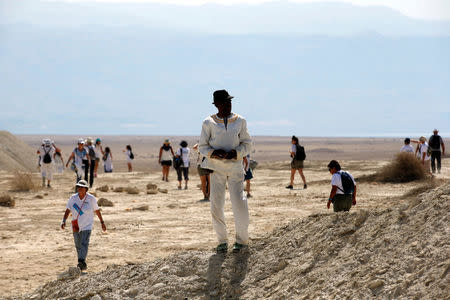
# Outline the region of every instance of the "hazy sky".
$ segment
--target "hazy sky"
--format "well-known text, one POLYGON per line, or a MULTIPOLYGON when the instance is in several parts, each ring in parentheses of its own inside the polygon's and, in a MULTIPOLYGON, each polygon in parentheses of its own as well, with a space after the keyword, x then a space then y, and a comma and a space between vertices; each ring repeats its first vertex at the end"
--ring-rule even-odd
POLYGON ((193 135, 198 134, 203 117, 216 112, 210 101, 214 89, 226 88, 235 96, 234 109, 248 119, 249 128, 254 135, 350 136, 421 136, 437 126, 445 137, 450 134, 450 0, 334 0, 293 0, 304 4, 293 4, 286 0, 264 5, 264 0, 78 0, 0 0, 0 128, 16 133, 193 135), (185 5, 218 4, 242 4, 238 6, 187 6, 185 5), (331 122, 339 116, 347 117, 347 121, 331 122), (88 117, 89 122, 80 122, 80 116, 88 117))
MULTIPOLYGON (((410 17, 423 19, 446 20, 450 20, 450 0, 289 0, 289 2, 297 2, 301 3, 314 2, 337 2, 350 3, 354 5, 367 6, 371 6, 376 5, 389 7, 398 11, 410 17)), ((267 2, 273 2, 270 0, 54 0, 52 1, 85 2, 151 2, 177 4, 190 5, 198 5, 210 3, 215 3, 228 5, 237 4, 257 4, 267 2)))

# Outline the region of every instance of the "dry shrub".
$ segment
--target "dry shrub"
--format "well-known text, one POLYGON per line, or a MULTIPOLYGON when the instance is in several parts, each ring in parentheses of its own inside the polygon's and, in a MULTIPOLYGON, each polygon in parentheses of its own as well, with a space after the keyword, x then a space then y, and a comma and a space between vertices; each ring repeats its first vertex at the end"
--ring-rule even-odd
POLYGON ((0 206, 13 207, 15 206, 15 200, 9 195, 7 194, 3 194, 5 195, 0 195, 0 206))
POLYGON ((11 180, 11 186, 13 191, 30 191, 36 189, 37 189, 38 185, 34 181, 32 173, 30 173, 15 171, 14 176, 11 180))
POLYGON ((424 168, 420 161, 416 157, 410 153, 398 153, 392 161, 387 165, 382 168, 376 175, 376 180, 382 182, 391 182, 395 183, 408 182, 416 180, 420 180, 426 178, 426 173, 424 168))

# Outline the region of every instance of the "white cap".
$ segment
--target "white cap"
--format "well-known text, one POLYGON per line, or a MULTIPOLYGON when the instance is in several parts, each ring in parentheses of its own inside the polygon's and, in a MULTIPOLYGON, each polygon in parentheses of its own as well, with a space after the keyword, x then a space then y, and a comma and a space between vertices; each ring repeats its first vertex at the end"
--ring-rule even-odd
POLYGON ((85 140, 83 138, 79 138, 81 139, 78 139, 78 144, 85 144, 85 140))

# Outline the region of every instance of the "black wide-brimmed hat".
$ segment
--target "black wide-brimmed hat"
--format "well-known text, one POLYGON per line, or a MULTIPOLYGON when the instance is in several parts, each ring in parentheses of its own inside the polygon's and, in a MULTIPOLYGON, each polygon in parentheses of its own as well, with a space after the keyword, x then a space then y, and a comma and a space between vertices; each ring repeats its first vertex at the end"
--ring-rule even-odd
POLYGON ((226 90, 222 89, 223 90, 216 90, 213 94, 214 103, 215 102, 219 102, 227 100, 230 100, 234 98, 234 97, 229 95, 229 94, 226 90))

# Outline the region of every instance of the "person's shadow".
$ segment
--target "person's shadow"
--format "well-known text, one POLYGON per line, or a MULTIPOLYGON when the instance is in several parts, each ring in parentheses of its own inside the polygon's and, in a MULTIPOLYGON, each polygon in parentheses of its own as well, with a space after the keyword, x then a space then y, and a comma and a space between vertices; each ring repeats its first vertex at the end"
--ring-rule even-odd
POLYGON ((224 262, 227 254, 218 253, 213 255, 209 259, 209 263, 207 273, 207 280, 208 282, 206 292, 206 296, 210 299, 221 299, 222 287, 222 265, 224 262))
POLYGON ((224 298, 240 299, 242 292, 241 285, 247 274, 248 260, 250 253, 248 251, 241 253, 234 255, 233 266, 231 266, 231 270, 230 285, 224 298))
POLYGON ((210 299, 239 299, 242 293, 241 284, 246 277, 248 261, 250 254, 248 251, 240 254, 233 254, 233 258, 232 262, 228 261, 229 266, 224 268, 222 266, 226 258, 226 254, 215 254, 210 257, 207 273, 207 277, 208 283, 206 292, 206 296, 210 299), (223 274, 222 269, 225 273, 223 274))

